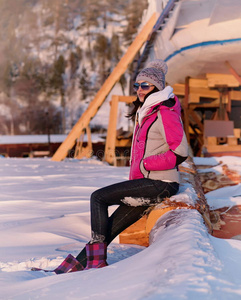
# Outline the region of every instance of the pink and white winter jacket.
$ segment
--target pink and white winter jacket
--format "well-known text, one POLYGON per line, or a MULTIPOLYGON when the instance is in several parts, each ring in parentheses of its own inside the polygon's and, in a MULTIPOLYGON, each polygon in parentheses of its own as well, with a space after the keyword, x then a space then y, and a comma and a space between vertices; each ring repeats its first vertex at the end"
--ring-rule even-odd
POLYGON ((188 146, 181 119, 181 107, 178 98, 172 94, 173 89, 167 86, 164 90, 151 94, 146 100, 139 114, 141 118, 136 123, 133 136, 131 158, 130 179, 148 178, 156 180, 160 180, 172 182, 179 182, 179 173, 177 167, 177 165, 186 159, 188 155, 188 146), (162 102, 174 97, 175 103, 173 107, 168 107, 162 102))

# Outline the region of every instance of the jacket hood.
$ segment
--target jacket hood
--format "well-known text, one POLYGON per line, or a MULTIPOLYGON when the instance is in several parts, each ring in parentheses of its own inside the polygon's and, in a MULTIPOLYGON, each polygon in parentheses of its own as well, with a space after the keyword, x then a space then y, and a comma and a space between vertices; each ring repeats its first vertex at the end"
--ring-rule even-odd
POLYGON ((170 109, 176 110, 179 115, 181 111, 180 103, 179 102, 173 93, 173 89, 171 86, 167 86, 161 91, 156 92, 147 97, 143 105, 138 111, 138 118, 140 125, 142 122, 143 118, 147 115, 151 108, 157 105, 158 104, 162 103, 162 102, 171 98, 175 98, 176 102, 174 106, 170 109))

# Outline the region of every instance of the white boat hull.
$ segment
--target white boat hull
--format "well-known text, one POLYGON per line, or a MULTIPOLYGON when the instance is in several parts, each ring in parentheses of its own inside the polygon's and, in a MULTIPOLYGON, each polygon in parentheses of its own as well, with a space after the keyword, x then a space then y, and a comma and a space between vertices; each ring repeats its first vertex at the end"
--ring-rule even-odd
POLYGON ((225 63, 226 60, 231 64, 238 74, 241 74, 241 0, 182 0, 176 5, 171 16, 166 20, 166 24, 159 30, 151 52, 149 56, 149 60, 156 58, 164 59, 168 65, 167 83, 171 84, 184 82, 187 76, 199 78, 204 78, 206 73, 223 73, 229 74, 229 70, 225 63))

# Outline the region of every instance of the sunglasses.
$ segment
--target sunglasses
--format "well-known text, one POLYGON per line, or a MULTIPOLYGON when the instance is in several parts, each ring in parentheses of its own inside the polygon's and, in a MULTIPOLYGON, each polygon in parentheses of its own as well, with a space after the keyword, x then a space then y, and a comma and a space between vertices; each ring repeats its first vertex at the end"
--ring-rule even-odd
POLYGON ((134 83, 133 87, 135 92, 136 91, 139 89, 140 86, 142 90, 149 90, 150 88, 151 87, 155 85, 152 85, 146 82, 141 82, 143 83, 134 83))

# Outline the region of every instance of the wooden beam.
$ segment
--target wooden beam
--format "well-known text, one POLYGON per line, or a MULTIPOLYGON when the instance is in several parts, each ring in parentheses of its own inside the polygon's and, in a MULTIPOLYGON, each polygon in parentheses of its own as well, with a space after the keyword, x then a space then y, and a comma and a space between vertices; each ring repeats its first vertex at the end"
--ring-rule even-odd
POLYGON ((222 153, 228 152, 237 151, 241 152, 241 145, 233 145, 231 146, 227 144, 223 145, 211 145, 206 146, 206 149, 208 153, 219 152, 224 152, 222 153))
POLYGON ((118 107, 118 103, 120 102, 124 102, 128 104, 133 102, 136 98, 136 96, 121 96, 113 95, 110 104, 111 105, 109 121, 107 135, 105 149, 105 161, 109 163, 110 164, 114 164, 116 159, 115 150, 116 146, 122 147, 129 146, 130 146, 130 139, 118 140, 117 139, 117 129, 118 107))
POLYGON ((89 126, 86 127, 87 139, 87 144, 85 147, 83 146, 84 140, 85 130, 83 130, 81 135, 79 139, 78 141, 77 139, 77 145, 76 143, 74 158, 79 159, 83 158, 84 157, 90 158, 93 154, 93 151, 91 137, 91 131, 89 127, 89 126))
MULTIPOLYGON (((207 79, 203 79, 189 78, 189 87, 190 89, 194 88, 194 90, 196 89, 200 89, 209 90, 208 83, 207 79)), ((184 84, 176 83, 173 85, 174 93, 179 93, 183 95, 184 95, 185 91, 185 86, 184 84)))
POLYGON ((240 83, 235 76, 228 74, 218 74, 208 73, 210 74, 206 74, 206 76, 208 81, 208 85, 210 88, 221 87, 219 86, 233 87, 237 87, 241 84, 240 83))
POLYGON ((238 139, 240 139, 241 135, 241 129, 239 128, 234 128, 234 136, 238 139))
POLYGON ((193 118, 196 123, 201 131, 203 132, 204 128, 203 129, 203 125, 200 119, 199 118, 198 114, 193 110, 189 108, 188 111, 188 115, 190 114, 193 118))
MULTIPOLYGON (((200 97, 208 98, 212 98, 214 99, 219 98, 219 92, 216 90, 211 90, 207 88, 203 87, 193 86, 189 85, 189 98, 188 103, 199 103, 200 101, 200 97)), ((185 85, 183 84, 174 84, 173 89, 174 87, 174 94, 176 94, 178 96, 184 96, 185 94, 185 85)))
POLYGON ((230 92, 230 96, 231 100, 236 100, 240 101, 241 99, 241 92, 239 91, 231 90, 230 92))
POLYGON ((137 99, 137 96, 118 96, 118 101, 120 102, 124 102, 128 104, 130 104, 131 103, 137 99))
POLYGON ((119 97, 114 95, 110 103, 111 107, 110 112, 109 122, 108 127, 107 136, 105 148, 105 161, 109 163, 109 164, 113 164, 114 163, 115 155, 116 134, 117 121, 118 113, 118 107, 119 97))
POLYGON ((228 102, 227 103, 225 107, 227 113, 231 113, 232 106, 231 103, 231 95, 229 90, 226 95, 226 97, 227 101, 224 102, 228 102))
POLYGON ((173 87, 173 91, 175 95, 180 96, 184 96, 185 94, 185 85, 183 84, 175 84, 171 87, 173 87))
POLYGON ((240 86, 241 84, 241 78, 235 70, 227 60, 225 63, 228 68, 230 72, 236 79, 239 83, 240 86))
POLYGON ((67 155, 69 150, 74 146, 76 140, 84 128, 86 128, 91 120, 95 115, 103 103, 109 93, 115 84, 126 70, 135 57, 137 53, 148 38, 152 32, 157 19, 156 12, 152 16, 137 36, 129 47, 127 51, 113 70, 112 72, 106 80, 103 85, 94 98, 87 109, 82 115, 70 132, 64 142, 60 146, 52 158, 53 161, 60 161, 64 159, 67 155))
POLYGON ((213 103, 191 103, 190 102, 189 107, 193 110, 197 108, 202 108, 206 109, 213 108, 218 108, 219 106, 219 102, 215 101, 211 102, 213 103))
POLYGON ((131 147, 131 138, 127 139, 128 138, 125 138, 123 139, 118 140, 117 138, 116 142, 115 147, 131 147))
POLYGON ((184 113, 184 128, 188 143, 190 143, 189 125, 189 123, 188 108, 189 92, 189 78, 188 76, 185 80, 185 93, 183 109, 184 113))
POLYGON ((208 89, 208 83, 207 79, 200 79, 194 78, 190 78, 189 82, 190 88, 201 88, 208 89))

